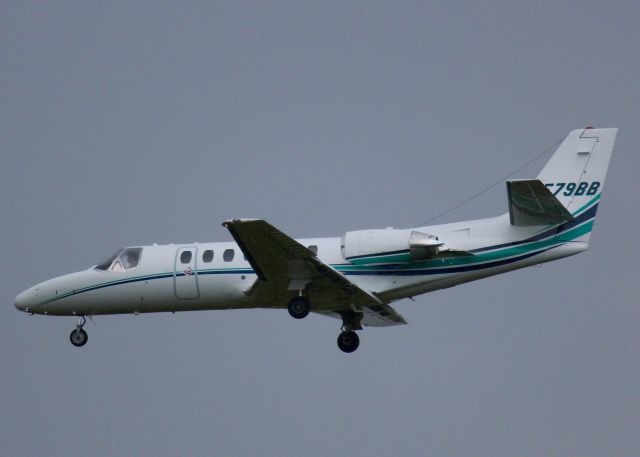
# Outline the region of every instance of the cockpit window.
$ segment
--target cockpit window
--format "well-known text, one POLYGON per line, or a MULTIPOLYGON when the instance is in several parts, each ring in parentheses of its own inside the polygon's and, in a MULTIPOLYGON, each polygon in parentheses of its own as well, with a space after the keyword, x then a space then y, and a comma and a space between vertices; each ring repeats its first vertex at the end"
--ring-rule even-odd
POLYGON ((119 249, 119 250, 105 259, 93 268, 100 270, 106 271, 111 265, 116 258, 122 253, 124 249, 119 249))
POLYGON ((133 268, 137 266, 139 262, 142 249, 140 248, 129 248, 124 251, 120 256, 124 269, 128 269, 133 268))
POLYGON ((142 248, 129 248, 127 249, 119 249, 116 253, 109 257, 99 264, 94 267, 96 270, 111 271, 120 271, 133 268, 137 266, 140 260, 142 248))

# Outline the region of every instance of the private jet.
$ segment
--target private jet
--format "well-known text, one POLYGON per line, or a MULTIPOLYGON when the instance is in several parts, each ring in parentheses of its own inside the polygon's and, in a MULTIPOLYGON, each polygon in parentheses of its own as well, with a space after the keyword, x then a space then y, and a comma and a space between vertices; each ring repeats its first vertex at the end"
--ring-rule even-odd
POLYGON ((598 129, 588 127, 570 132, 535 179, 506 180, 508 211, 496 217, 405 229, 370 229, 350 231, 339 237, 295 239, 262 219, 231 219, 223 223, 234 240, 228 242, 133 246, 120 249, 89 269, 50 279, 21 292, 15 299, 15 306, 26 313, 33 314, 78 317, 78 322, 70 335, 70 342, 78 348, 87 344, 86 317, 101 315, 252 308, 287 309, 292 318, 301 319, 312 313, 338 318, 342 323, 337 342, 343 352, 352 353, 360 346, 357 332, 365 326, 377 327, 407 324, 405 319, 390 305, 394 302, 437 290, 578 254, 587 250, 617 132, 616 128, 598 129))

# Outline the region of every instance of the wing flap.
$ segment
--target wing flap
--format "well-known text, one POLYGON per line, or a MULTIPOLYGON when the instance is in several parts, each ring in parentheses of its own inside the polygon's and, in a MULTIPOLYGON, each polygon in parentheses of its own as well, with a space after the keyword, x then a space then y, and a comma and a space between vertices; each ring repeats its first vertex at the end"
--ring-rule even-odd
POLYGON ((367 307, 363 309, 363 318, 361 321, 361 325, 376 327, 381 327, 399 325, 407 324, 406 320, 390 306, 384 304, 382 305, 375 305, 367 307))
MULTIPOLYGON (((359 312, 363 315, 359 322, 360 326, 379 327, 383 327, 401 325, 407 324, 407 321, 389 305, 372 305, 374 306, 363 307, 359 312)), ((335 311, 314 311, 315 313, 338 319, 342 318, 340 313, 335 311)))

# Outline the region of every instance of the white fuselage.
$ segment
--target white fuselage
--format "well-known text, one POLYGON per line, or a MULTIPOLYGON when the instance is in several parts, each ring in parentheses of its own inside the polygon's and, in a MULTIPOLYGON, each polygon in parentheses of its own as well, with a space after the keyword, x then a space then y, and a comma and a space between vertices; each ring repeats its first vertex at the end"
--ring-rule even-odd
MULTIPOLYGON (((118 270, 101 270, 93 268, 48 280, 22 292, 16 299, 16 307, 30 313, 56 315, 87 315, 208 310, 235 308, 286 308, 286 301, 276 303, 260 301, 248 294, 258 277, 237 245, 232 242, 143 246, 138 264, 134 268, 118 270), (210 260, 205 251, 214 251, 210 260)), ((436 236, 446 244, 477 253, 471 261, 454 258, 405 265, 378 263, 357 266, 343 258, 342 239, 338 237, 296 240, 302 245, 317 247, 318 258, 346 276, 360 287, 373 293, 385 303, 516 269, 572 255, 587 249, 588 230, 575 233, 572 239, 560 239, 553 233, 534 238, 548 227, 515 227, 509 224, 508 216, 420 228, 416 229, 436 236)), ((331 310, 330 304, 313 305, 315 311, 331 310)), ((576 225, 579 229, 590 223, 588 218, 576 225)))

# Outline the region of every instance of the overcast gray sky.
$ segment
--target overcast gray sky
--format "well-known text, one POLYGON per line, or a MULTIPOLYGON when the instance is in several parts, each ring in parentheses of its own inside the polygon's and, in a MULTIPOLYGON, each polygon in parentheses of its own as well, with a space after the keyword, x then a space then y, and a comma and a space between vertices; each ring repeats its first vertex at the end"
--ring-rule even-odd
MULTIPOLYGON (((578 2, 59 2, 4 1, 0 7, 0 207, 3 265, 0 280, 0 454, 9 456, 174 455, 269 456, 637 456, 640 450, 640 358, 638 155, 640 44, 638 1, 578 2), (283 311, 230 311, 97 318, 87 326, 91 341, 80 351, 69 344, 73 318, 29 316, 13 308, 16 293, 47 278, 89 267, 117 247, 136 244, 231 240, 219 223, 231 217, 263 217, 293 236, 340 236, 347 230, 418 224, 509 174, 572 130, 588 125, 621 128, 589 253, 426 295, 395 305, 411 325, 362 331, 360 350, 348 356, 335 345, 340 322, 316 316, 296 322, 283 311)), ((507 209, 502 185, 436 222, 495 215, 507 209)), ((516 175, 534 178, 548 155, 516 175)))

